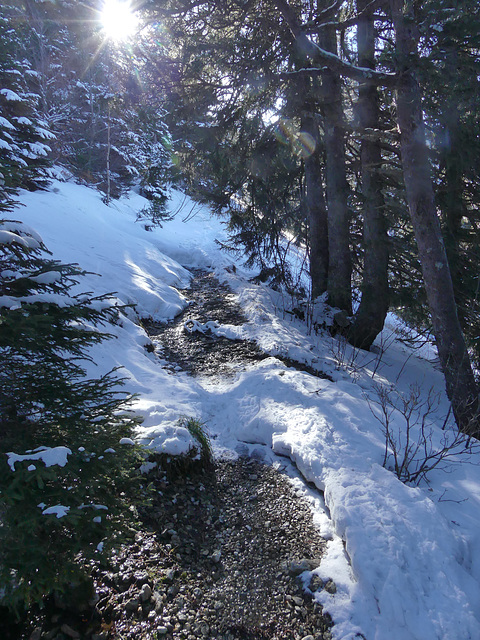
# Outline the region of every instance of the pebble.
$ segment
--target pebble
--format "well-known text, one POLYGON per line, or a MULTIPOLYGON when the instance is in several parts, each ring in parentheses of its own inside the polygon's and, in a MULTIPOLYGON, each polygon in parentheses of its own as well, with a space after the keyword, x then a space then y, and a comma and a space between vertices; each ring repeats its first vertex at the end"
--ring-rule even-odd
POLYGON ((168 631, 167 627, 163 626, 159 626, 161 627, 157 627, 156 630, 157 635, 161 635, 159 636, 165 635, 169 632, 168 631))
POLYGON ((212 561, 216 563, 217 563, 220 561, 221 557, 221 552, 220 550, 216 550, 212 553, 211 557, 212 561))
POLYGON ((324 588, 327 592, 331 594, 335 594, 337 590, 336 585, 333 580, 328 580, 324 586, 324 588))
POLYGON ((126 602, 125 607, 126 611, 131 613, 135 612, 138 608, 139 604, 139 600, 135 599, 137 598, 132 598, 126 602))
POLYGON ((145 602, 149 600, 151 598, 152 594, 152 590, 149 584, 144 584, 140 592, 140 598, 141 602, 145 602))
POLYGON ((290 561, 286 566, 286 571, 292 576, 297 577, 302 573, 306 571, 311 571, 319 565, 319 561, 303 558, 304 559, 290 561))

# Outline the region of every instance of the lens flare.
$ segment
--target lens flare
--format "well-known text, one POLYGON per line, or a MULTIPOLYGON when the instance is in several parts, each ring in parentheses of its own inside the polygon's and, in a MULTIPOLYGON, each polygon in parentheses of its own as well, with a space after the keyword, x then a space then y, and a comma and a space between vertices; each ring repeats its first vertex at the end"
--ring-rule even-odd
POLYGON ((314 138, 308 133, 304 131, 298 131, 293 123, 287 119, 283 118, 278 121, 276 129, 276 137, 278 141, 290 147, 295 155, 305 159, 314 153, 316 148, 316 143, 314 138))

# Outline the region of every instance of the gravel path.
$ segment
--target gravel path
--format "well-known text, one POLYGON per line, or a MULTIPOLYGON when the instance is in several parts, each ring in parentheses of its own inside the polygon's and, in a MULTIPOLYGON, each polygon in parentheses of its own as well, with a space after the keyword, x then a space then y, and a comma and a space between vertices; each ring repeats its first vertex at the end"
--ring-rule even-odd
MULTIPOLYGON (((140 639, 161 638, 235 640, 269 639, 274 640, 329 640, 331 620, 301 587, 298 576, 301 571, 318 565, 324 544, 313 525, 309 507, 296 494, 287 478, 278 470, 250 459, 241 458, 236 461, 217 461, 214 469, 188 476, 160 476, 156 481, 157 498, 155 505, 143 514, 148 528, 136 535, 136 543, 123 551, 110 572, 98 571, 97 588, 102 598, 98 605, 110 635, 97 637, 140 639)), ((318 579, 310 585, 312 590, 323 588, 334 590, 333 583, 322 584, 318 579)))
MULTIPOLYGON (((232 377, 247 364, 270 357, 252 341, 230 339, 214 336, 211 332, 185 331, 184 326, 196 321, 203 325, 211 320, 222 324, 241 325, 247 322, 242 310, 228 286, 220 282, 212 273, 196 269, 190 287, 183 292, 190 302, 185 310, 172 321, 165 324, 145 321, 144 325, 152 340, 157 354, 165 363, 166 368, 174 373, 179 370, 184 370, 192 375, 232 377)), ((328 375, 307 365, 276 354, 276 357, 287 365, 309 373, 317 377, 331 379, 328 375)))

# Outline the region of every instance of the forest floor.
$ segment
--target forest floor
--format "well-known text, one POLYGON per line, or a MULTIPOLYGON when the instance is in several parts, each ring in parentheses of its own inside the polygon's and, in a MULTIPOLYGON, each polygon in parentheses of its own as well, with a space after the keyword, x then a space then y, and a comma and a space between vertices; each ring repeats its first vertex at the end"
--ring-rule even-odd
MULTIPOLYGON (((111 558, 109 565, 92 567, 96 600, 85 610, 78 610, 77 603, 51 602, 43 611, 32 612, 28 619, 16 626, 5 625, 2 637, 6 640, 67 640, 72 637, 102 640, 214 639, 219 640, 330 640, 331 619, 314 600, 313 593, 321 588, 334 594, 336 588, 332 580, 324 584, 316 575, 305 585, 299 577, 303 572, 318 567, 325 544, 313 523, 310 507, 282 471, 282 464, 268 466, 254 450, 253 457, 215 460, 212 465, 156 471, 152 480, 155 490, 152 504, 139 510, 139 522, 134 540, 111 558)), ((212 321, 224 324, 242 324, 246 321, 230 290, 207 272, 197 271, 189 289, 184 292, 191 303, 182 314, 166 326, 146 322, 146 328, 165 367, 174 375, 181 369, 195 376, 232 377, 248 363, 268 357, 254 343, 228 340, 195 328, 212 321)))

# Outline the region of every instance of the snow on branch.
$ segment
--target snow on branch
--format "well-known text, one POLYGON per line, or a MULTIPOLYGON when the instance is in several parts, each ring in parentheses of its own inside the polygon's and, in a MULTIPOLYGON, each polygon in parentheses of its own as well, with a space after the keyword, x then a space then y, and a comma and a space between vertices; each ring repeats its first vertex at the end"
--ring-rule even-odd
POLYGON ((289 4, 284 0, 274 0, 287 24, 291 32, 306 55, 315 63, 323 63, 330 69, 339 74, 360 82, 373 81, 378 85, 387 86, 395 85, 398 79, 397 74, 385 73, 376 71, 363 67, 359 67, 345 61, 335 54, 327 51, 316 44, 307 36, 302 26, 297 19, 289 4))

